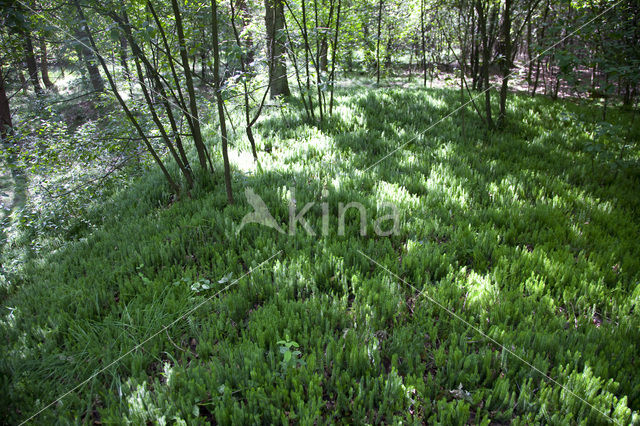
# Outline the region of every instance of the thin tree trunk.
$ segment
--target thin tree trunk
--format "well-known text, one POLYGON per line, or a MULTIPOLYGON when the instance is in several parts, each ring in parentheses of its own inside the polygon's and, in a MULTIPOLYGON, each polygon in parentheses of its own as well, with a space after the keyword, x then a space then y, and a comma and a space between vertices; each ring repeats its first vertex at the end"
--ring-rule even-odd
POLYGON ((177 0, 171 0, 172 7, 176 23, 176 28, 183 70, 189 102, 189 111, 192 133, 200 165, 203 170, 207 170, 207 163, 208 155, 202 137, 195 93, 191 71, 189 67, 189 60, 185 40, 181 13, 178 5, 177 0))
MULTIPOLYGON (((90 31, 87 26, 86 37, 90 44, 90 48, 97 58, 106 76, 110 86, 116 98, 123 109, 124 113, 135 128, 149 151, 173 190, 178 194, 180 193, 180 187, 173 179, 155 150, 151 144, 149 139, 133 114, 124 101, 119 92, 116 84, 108 69, 107 65, 102 56, 98 53, 96 45, 90 31)), ((73 3, 75 3, 80 18, 82 22, 86 22, 83 12, 77 0, 73 3)))
MULTIPOLYGON (((250 24, 250 16, 249 11, 246 0, 234 0, 237 2, 237 6, 238 14, 241 19, 242 25, 242 29, 245 30, 250 24)), ((246 49, 245 56, 245 65, 248 66, 253 63, 255 54, 254 51, 253 41, 250 34, 246 33, 244 38, 243 43, 246 49)))
POLYGON ((17 73, 20 83, 21 90, 22 90, 24 95, 28 95, 28 84, 20 67, 16 66, 17 73))
POLYGON ((313 119, 315 118, 314 113, 313 101, 311 94, 311 88, 309 66, 309 58, 310 46, 308 36, 307 26, 306 19, 306 12, 305 1, 301 2, 302 10, 302 18, 301 31, 303 36, 305 48, 305 61, 306 83, 306 90, 308 98, 311 117, 313 119))
POLYGON ((468 30, 464 24, 463 17, 464 1, 462 1, 458 10, 458 21, 460 26, 464 27, 463 34, 459 37, 460 55, 458 61, 460 69, 460 122, 461 134, 463 138, 466 138, 465 115, 464 89, 466 82, 465 76, 466 68, 466 56, 467 32, 468 30))
MULTIPOLYGON (((551 2, 547 1, 545 7, 544 13, 543 13, 541 25, 541 29, 537 31, 537 35, 538 43, 540 44, 544 42, 544 37, 546 25, 546 22, 551 2)), ((534 97, 539 83, 540 71, 542 59, 539 55, 536 61, 536 68, 534 81, 532 89, 531 96, 534 97)))
POLYGON ((506 102, 508 90, 508 82, 511 66, 511 15, 512 0, 505 0, 503 20, 502 36, 503 38, 503 56, 501 64, 502 72, 502 83, 500 93, 500 106, 498 123, 501 128, 505 125, 506 115, 506 102))
POLYGON ((426 88, 427 76, 426 50, 425 20, 425 16, 424 18, 425 10, 425 0, 421 0, 420 7, 420 16, 422 53, 423 75, 423 87, 424 85, 426 88))
POLYGON ((376 56, 376 84, 380 84, 380 48, 381 28, 382 14, 383 4, 383 0, 379 0, 378 14, 377 23, 377 33, 376 56))
POLYGON ((527 25, 526 53, 528 61, 527 62, 527 71, 526 80, 530 85, 531 81, 532 71, 533 71, 532 66, 532 50, 531 46, 533 38, 532 35, 532 23, 530 19, 527 25))
POLYGON ((128 53, 127 51, 128 47, 128 43, 126 37, 122 36, 119 39, 119 45, 118 54, 121 66, 122 66, 124 75, 126 80, 131 84, 131 75, 128 63, 128 53))
POLYGON ((490 86, 489 77, 489 66, 491 51, 491 47, 489 43, 487 31, 487 16, 490 11, 489 9, 485 10, 482 5, 482 0, 477 0, 476 5, 478 16, 478 23, 482 46, 482 59, 481 76, 485 92, 485 116, 488 128, 493 128, 493 124, 491 108, 490 86))
MULTIPOLYGON (((200 56, 201 70, 201 74, 200 78, 202 82, 206 82, 207 80, 206 70, 207 66, 208 58, 207 59, 208 47, 204 42, 206 39, 206 33, 204 21, 202 27, 201 39, 203 42, 199 49, 200 56)), ((195 64, 195 59, 194 62, 195 64)))
POLYGON ((318 8, 317 1, 319 0, 314 0, 314 12, 316 32, 315 40, 316 42, 316 51, 315 58, 314 62, 316 70, 316 84, 317 90, 319 111, 320 117, 320 121, 322 124, 324 117, 324 110, 322 94, 321 83, 321 72, 322 72, 320 64, 320 44, 318 34, 319 29, 318 8))
POLYGON ((531 97, 535 97, 536 91, 539 83, 539 79, 541 66, 541 61, 539 58, 536 62, 536 67, 532 90, 531 93, 531 97))
POLYGON ((182 111, 186 119, 190 129, 193 135, 194 130, 190 114, 186 104, 181 86, 182 79, 178 75, 175 66, 173 55, 169 54, 170 50, 166 34, 151 1, 147 0, 147 5, 159 31, 165 51, 167 59, 176 88, 177 96, 168 83, 167 85, 176 103, 182 111))
POLYGON ((320 59, 319 57, 320 67, 321 71, 326 72, 328 71, 328 42, 326 36, 323 36, 320 41, 320 59))
POLYGON ((296 53, 294 48, 294 44, 291 39, 290 32, 287 24, 285 21, 285 31, 286 31, 289 48, 289 52, 288 53, 292 61, 294 68, 294 72, 300 93, 301 93, 301 99, 308 119, 311 120, 313 119, 313 113, 309 106, 305 95, 306 91, 303 87, 302 80, 300 76, 296 53))
POLYGON ((152 119, 161 134, 162 139, 183 175, 187 180, 189 187, 193 185, 189 169, 183 162, 174 147, 156 111, 155 106, 145 82, 145 77, 141 68, 139 58, 142 54, 134 43, 132 47, 134 50, 134 62, 136 69, 140 86, 152 117, 152 119))
POLYGON ((477 89, 478 81, 478 66, 479 58, 478 60, 479 53, 477 33, 477 26, 476 15, 474 7, 471 7, 470 14, 471 12, 471 42, 470 65, 470 70, 472 78, 472 89, 475 90, 477 89))
POLYGON ((632 92, 631 88, 631 84, 629 80, 626 80, 623 99, 623 106, 628 107, 632 106, 632 95, 631 97, 632 92))
POLYGON ((337 11, 335 32, 332 50, 332 60, 331 71, 330 75, 331 87, 329 107, 329 114, 332 115, 334 97, 335 81, 336 59, 337 52, 338 46, 338 39, 340 24, 341 0, 337 0, 338 2, 337 7, 337 11))
POLYGON ((150 62, 136 42, 131 31, 131 26, 127 14, 124 12, 122 26, 126 36, 132 48, 134 63, 138 77, 138 81, 145 99, 148 105, 153 120, 161 134, 163 140, 173 158, 186 180, 189 188, 193 187, 193 178, 191 169, 187 158, 184 152, 177 127, 170 107, 166 98, 162 84, 157 75, 157 71, 152 67, 150 62), (179 152, 178 153, 174 147, 158 115, 153 99, 150 95, 150 91, 144 81, 148 79, 161 99, 161 103, 165 108, 175 137, 179 152), (140 62, 142 61, 146 67, 148 75, 145 78, 140 62))
POLYGON ((48 64, 46 43, 44 39, 45 38, 41 38, 40 43, 40 50, 41 58, 40 56, 41 62, 40 60, 42 80, 45 86, 49 90, 55 90, 55 87, 53 83, 50 79, 48 69, 48 64))
POLYGON ((217 0, 211 0, 212 18, 213 57, 214 67, 213 77, 217 103, 220 126, 222 145, 222 150, 224 166, 224 177, 227 197, 229 205, 234 203, 231 181, 231 174, 228 153, 228 145, 226 124, 223 101, 221 92, 219 70, 219 66, 218 29, 217 6, 217 0))
MULTIPOLYGON (((252 56, 248 53, 242 53, 240 57, 240 65, 243 76, 242 80, 244 93, 245 126, 245 130, 251 146, 253 158, 256 163, 258 162, 258 158, 255 140, 252 130, 252 126, 259 117, 267 94, 271 88, 267 87, 257 112, 253 120, 250 117, 249 92, 247 82, 247 62, 252 56)), ((235 23, 235 15, 234 0, 230 0, 231 18, 232 29, 237 44, 242 52, 243 45, 239 32, 235 23)), ((245 17, 240 16, 244 26, 246 26, 245 17)), ((246 8, 246 4, 242 0, 238 2, 246 8)), ((297 74, 297 66, 294 61, 294 66, 297 74)), ((241 10, 242 14, 246 13, 246 10, 241 10)), ((246 42, 250 43, 250 39, 246 42)), ((306 101, 305 103, 305 111, 306 109, 306 101)))
POLYGON ((36 94, 39 95, 43 94, 43 90, 40 84, 38 74, 38 69, 31 36, 29 28, 28 29, 23 30, 23 38, 25 53, 25 59, 30 80, 36 94))
MULTIPOLYGON (((248 89, 247 82, 247 77, 245 63, 246 58, 245 54, 241 53, 240 58, 240 66, 242 74, 243 91, 244 99, 245 121, 245 130, 250 143, 253 157, 256 163, 258 160, 257 151, 255 141, 250 123, 250 110, 248 89)), ((235 22, 235 10, 233 2, 235 0, 230 0, 230 6, 232 15, 231 18, 231 22, 234 35, 237 45, 240 50, 242 52, 243 46, 235 22)), ((244 26, 244 19, 242 16, 241 18, 244 26)), ((215 82, 218 79, 214 79, 215 82)))
POLYGON ((392 67, 391 69, 392 61, 393 38, 393 28, 390 23, 387 27, 387 40, 385 52, 385 58, 384 65, 385 63, 385 68, 392 72, 392 67))
POLYGON ((410 42, 410 46, 409 47, 410 51, 410 55, 408 69, 408 80, 411 81, 412 75, 413 61, 413 57, 415 49, 414 46, 413 42, 410 42))
MULTIPOLYGON (((134 55, 134 59, 138 59, 142 61, 147 71, 147 76, 155 90, 160 97, 160 101, 164 107, 174 135, 176 147, 178 147, 179 157, 176 156, 170 141, 166 137, 165 142, 174 157, 177 157, 176 162, 186 178, 190 189, 193 185, 193 175, 192 170, 179 134, 180 133, 172 110, 161 80, 162 76, 145 55, 143 51, 136 42, 131 31, 131 26, 126 13, 124 13, 122 19, 114 13, 110 15, 123 29, 124 36, 119 40, 127 44, 129 39, 134 55)), ((182 97, 179 100, 167 83, 167 86, 172 93, 172 97, 176 100, 176 104, 183 113, 187 114, 182 97)), ((136 60, 136 67, 140 76, 139 79, 141 86, 144 82, 144 77, 138 68, 138 64, 136 60)), ((150 109, 156 111, 152 101, 149 105, 150 109)), ((154 11, 151 5, 150 9, 153 16, 154 11)), ((159 26, 161 34, 164 34, 161 26, 159 26)), ((149 96, 151 99, 151 93, 146 92, 149 96)), ((161 132, 166 133, 162 127, 161 132)))

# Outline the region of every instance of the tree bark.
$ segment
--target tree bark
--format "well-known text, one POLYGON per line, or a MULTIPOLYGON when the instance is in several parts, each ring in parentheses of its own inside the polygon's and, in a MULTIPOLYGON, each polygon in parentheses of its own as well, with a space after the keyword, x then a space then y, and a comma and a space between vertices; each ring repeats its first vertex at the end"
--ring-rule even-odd
POLYGON ((13 126, 12 121, 8 97, 7 98, 5 83, 5 76, 3 72, 0 63, 0 139, 4 142, 8 142, 8 136, 10 133, 13 126))
POLYGON ((212 32, 214 69, 213 76, 215 89, 221 136, 224 168, 224 176, 227 199, 229 204, 234 204, 234 201, 231 182, 231 174, 228 153, 228 144, 226 124, 223 99, 222 98, 219 71, 219 50, 217 10, 217 0, 211 0, 212 18, 212 32))
POLYGON ((40 60, 42 80, 45 86, 49 90, 55 90, 55 87, 53 83, 50 79, 48 69, 48 64, 46 43, 43 37, 40 41, 40 60))
POLYGON ((33 87, 36 94, 40 95, 44 92, 40 84, 38 74, 38 69, 31 36, 29 29, 23 29, 23 38, 25 53, 25 59, 29 76, 30 81, 33 87))
POLYGON ((265 0, 265 19, 267 39, 267 55, 269 63, 270 98, 273 99, 279 96, 289 97, 291 95, 287 78, 286 61, 284 56, 285 52, 285 43, 284 24, 285 20, 283 0, 265 0))
POLYGON ((326 36, 323 36, 320 41, 320 59, 319 57, 320 67, 321 71, 326 72, 328 71, 328 42, 326 36))

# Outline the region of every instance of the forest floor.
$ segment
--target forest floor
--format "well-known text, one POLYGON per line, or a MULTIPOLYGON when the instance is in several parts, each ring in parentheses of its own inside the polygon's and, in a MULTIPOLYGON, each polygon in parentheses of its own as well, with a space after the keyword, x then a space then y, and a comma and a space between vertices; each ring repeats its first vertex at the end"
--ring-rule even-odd
MULTIPOLYGON (((213 179, 203 176, 191 196, 175 201, 156 170, 134 177, 108 197, 96 197, 82 213, 49 215, 37 233, 29 225, 34 211, 13 212, 13 233, 3 249, 0 331, 0 418, 10 425, 38 413, 35 423, 277 423, 435 423, 594 424, 639 422, 640 398, 640 309, 640 191, 640 121, 629 112, 611 108, 607 123, 601 122, 601 110, 586 103, 515 95, 509 99, 509 126, 500 132, 487 132, 472 110, 438 121, 459 105, 459 91, 443 88, 369 88, 347 84, 338 91, 336 113, 321 125, 309 123, 296 101, 284 108, 269 108, 257 125, 260 168, 248 160, 246 141, 238 134, 233 157, 236 204, 227 206, 220 165, 213 179), (260 197, 283 232, 255 223, 240 225, 254 207, 247 202, 248 187, 260 197), (316 203, 303 215, 315 236, 300 226, 288 233, 290 203, 298 214, 306 203, 316 203), (359 211, 350 208, 340 233, 340 203, 358 202, 364 207, 366 235, 362 235, 359 211), (378 220, 388 213, 390 203, 399 211, 396 232, 388 236, 376 235, 376 225, 390 231, 393 220, 378 220)), ((212 148, 217 139, 213 126, 204 129, 212 148)))

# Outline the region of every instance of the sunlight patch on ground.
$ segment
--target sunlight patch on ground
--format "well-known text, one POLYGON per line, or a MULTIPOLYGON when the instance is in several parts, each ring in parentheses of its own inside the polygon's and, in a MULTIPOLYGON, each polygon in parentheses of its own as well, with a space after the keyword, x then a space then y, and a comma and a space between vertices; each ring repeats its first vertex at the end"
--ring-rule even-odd
POLYGON ((241 151, 230 149, 229 152, 229 157, 230 163, 243 172, 246 173, 254 172, 257 168, 256 164, 251 153, 247 151, 241 151))
POLYGON ((481 275, 472 270, 469 274, 467 282, 468 293, 467 297, 469 302, 483 307, 493 303, 498 299, 499 291, 496 284, 491 279, 489 275, 481 275))

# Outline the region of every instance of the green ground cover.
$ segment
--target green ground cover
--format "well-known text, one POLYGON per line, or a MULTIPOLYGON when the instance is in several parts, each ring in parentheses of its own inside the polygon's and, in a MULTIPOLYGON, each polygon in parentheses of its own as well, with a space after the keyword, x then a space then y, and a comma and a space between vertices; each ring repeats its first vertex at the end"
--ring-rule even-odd
MULTIPOLYGON (((6 213, 17 235, 4 238, 0 340, 0 409, 7 423, 22 421, 88 378, 89 382, 40 414, 33 422, 45 424, 90 422, 143 424, 268 423, 433 423, 594 424, 639 422, 640 398, 639 354, 640 236, 639 150, 640 125, 627 112, 610 109, 607 124, 600 123, 601 110, 582 103, 515 96, 509 104, 509 127, 489 134, 470 110, 426 129, 458 105, 458 93, 447 89, 372 89, 353 86, 340 89, 337 114, 320 127, 306 123, 300 105, 270 110, 258 124, 261 170, 238 163, 233 175, 238 204, 228 207, 220 173, 214 183, 202 182, 191 198, 173 201, 160 173, 150 172, 86 211, 78 221, 51 228, 34 244, 28 227, 20 227, 20 218, 33 213, 28 207, 6 213), (310 236, 299 227, 294 236, 252 223, 237 232, 243 216, 251 210, 243 194, 249 186, 262 198, 279 224, 287 225, 292 187, 298 207, 316 201, 304 218, 318 235, 310 236), (362 202, 371 218, 384 216, 383 201, 395 204, 401 213, 396 235, 376 236, 371 219, 362 237, 357 210, 347 212, 345 235, 338 235, 338 203, 362 202), (329 234, 322 234, 323 201, 330 211, 329 234), (148 342, 99 374, 91 376, 148 338, 148 342), (400 145, 402 149, 374 164, 400 145)), ((241 139, 235 149, 247 151, 241 139)), ((209 144, 218 143, 210 131, 209 144)))

